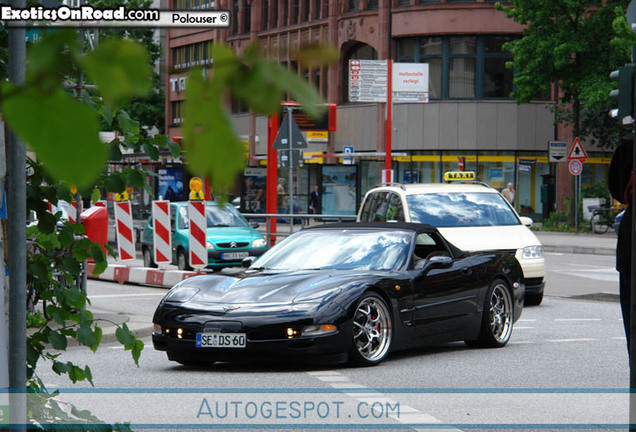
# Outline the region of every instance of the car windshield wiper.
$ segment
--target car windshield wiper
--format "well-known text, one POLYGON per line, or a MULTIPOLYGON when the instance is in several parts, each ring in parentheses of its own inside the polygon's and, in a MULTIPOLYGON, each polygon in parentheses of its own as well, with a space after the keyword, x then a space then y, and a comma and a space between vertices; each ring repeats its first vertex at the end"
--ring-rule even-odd
POLYGON ((225 224, 212 224, 214 225, 210 225, 210 227, 228 227, 231 225, 225 224))

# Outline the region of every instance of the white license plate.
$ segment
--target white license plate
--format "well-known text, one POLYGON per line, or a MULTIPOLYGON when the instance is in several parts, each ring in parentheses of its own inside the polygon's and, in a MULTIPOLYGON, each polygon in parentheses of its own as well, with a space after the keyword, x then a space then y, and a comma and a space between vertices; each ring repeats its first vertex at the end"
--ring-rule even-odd
POLYGON ((245 252, 229 252, 223 253, 221 254, 221 258, 225 260, 230 260, 241 259, 245 258, 249 256, 249 254, 246 250, 245 252))
POLYGON ((207 332, 205 333, 196 333, 196 347, 201 348, 246 348, 246 333, 229 333, 207 332))

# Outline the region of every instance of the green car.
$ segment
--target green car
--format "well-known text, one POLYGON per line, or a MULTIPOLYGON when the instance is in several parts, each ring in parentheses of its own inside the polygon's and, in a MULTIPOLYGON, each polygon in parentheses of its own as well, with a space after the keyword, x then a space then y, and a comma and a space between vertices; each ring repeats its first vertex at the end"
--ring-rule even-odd
MULTIPOLYGON (((258 224, 250 225, 244 217, 230 204, 222 205, 212 201, 206 202, 208 268, 215 269, 220 269, 225 267, 240 266, 243 259, 249 256, 261 256, 267 249, 267 243, 264 237, 254 229, 258 224)), ((180 270, 190 270, 189 259, 189 229, 188 202, 170 202, 170 212, 172 236, 172 264, 177 265, 180 270)), ((144 267, 156 267, 153 251, 153 230, 151 217, 144 228, 142 239, 142 247, 144 267)))

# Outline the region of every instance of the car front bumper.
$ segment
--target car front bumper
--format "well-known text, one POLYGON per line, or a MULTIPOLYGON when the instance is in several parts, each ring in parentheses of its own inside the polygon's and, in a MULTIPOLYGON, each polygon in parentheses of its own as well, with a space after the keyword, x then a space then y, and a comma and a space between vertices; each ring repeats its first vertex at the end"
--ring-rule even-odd
POLYGON ((242 249, 238 250, 234 249, 228 249, 220 250, 216 249, 212 250, 208 249, 208 267, 214 268, 215 267, 219 267, 240 266, 244 257, 251 256, 260 257, 269 249, 265 247, 264 248, 242 249), (241 255, 238 257, 232 257, 232 254, 236 254, 241 255))

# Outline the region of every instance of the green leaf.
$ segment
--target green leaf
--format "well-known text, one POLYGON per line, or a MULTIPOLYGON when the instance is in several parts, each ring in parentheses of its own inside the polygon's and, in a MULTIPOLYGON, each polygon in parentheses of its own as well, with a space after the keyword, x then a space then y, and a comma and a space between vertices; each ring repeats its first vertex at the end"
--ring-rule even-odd
POLYGON ((92 193, 91 196, 91 202, 94 204, 101 200, 101 192, 99 189, 95 188, 92 193))
POLYGON ((132 356, 134 361, 137 366, 139 366, 139 362, 138 362, 142 351, 144 347, 144 344, 142 340, 136 339, 132 348, 132 356))
POLYGON ((52 368, 52 369, 55 373, 59 375, 67 372, 68 368, 66 364, 58 361, 54 361, 52 368))
MULTIPOLYGON (((94 385, 92 378, 93 378, 91 369, 90 368, 87 364, 84 369, 84 373, 86 378, 90 383, 92 385, 94 385)), ((90 412, 89 413, 90 415, 90 412)))
POLYGON ((147 143, 143 143, 143 148, 145 153, 153 160, 158 160, 159 158, 159 149, 156 147, 152 145, 147 143))
POLYGON ((226 190, 233 186, 237 174, 244 169, 244 151, 243 146, 232 127, 232 123, 223 105, 221 92, 210 83, 205 81, 200 73, 194 73, 189 77, 185 107, 184 142, 189 169, 193 174, 201 176, 208 176, 215 191, 226 190))
POLYGON ((51 331, 48 336, 48 341, 54 349, 61 350, 65 350, 67 346, 67 341, 66 337, 58 332, 54 331, 51 331))
POLYGON ((152 83, 148 57, 147 53, 143 47, 137 43, 127 40, 111 39, 100 43, 95 50, 86 55, 83 63, 86 71, 93 79, 97 85, 106 103, 117 105, 124 103, 132 97, 146 95, 151 89, 152 83))
POLYGON ((339 59, 339 51, 332 46, 321 43, 317 43, 313 44, 308 44, 301 47, 296 54, 297 62, 301 67, 309 69, 336 63, 339 59))
POLYGON ((117 117, 119 126, 125 134, 138 135, 140 130, 140 123, 130 117, 130 116, 126 111, 122 110, 117 117))
POLYGON ((131 169, 127 171, 127 179, 129 184, 136 188, 141 188, 144 186, 145 182, 145 175, 141 172, 137 170, 131 169))
POLYGON ((83 345, 90 347, 92 347, 95 345, 96 339, 93 332, 90 327, 85 325, 81 325, 77 333, 79 342, 83 345))
POLYGON ((106 149, 98 137, 99 125, 95 116, 90 108, 78 102, 61 90, 57 90, 52 93, 44 94, 30 88, 3 101, 3 113, 7 122, 25 142, 38 155, 38 159, 49 173, 58 180, 81 187, 90 186, 105 167, 107 155, 106 149))
POLYGON ((128 326, 124 323, 122 326, 117 329, 115 333, 118 341, 127 349, 131 349, 133 345, 136 338, 134 334, 129 330, 128 326))
POLYGON ((101 327, 95 326, 94 330, 94 334, 95 342, 90 348, 93 352, 96 352, 101 342, 103 336, 103 332, 101 327))
POLYGON ((179 144, 169 139, 167 145, 170 151, 172 156, 175 158, 179 157, 179 156, 181 152, 181 148, 179 144))
POLYGON ((105 261, 97 262, 96 261, 92 274, 94 275, 98 275, 102 273, 107 269, 108 265, 107 261, 103 260, 105 261))

